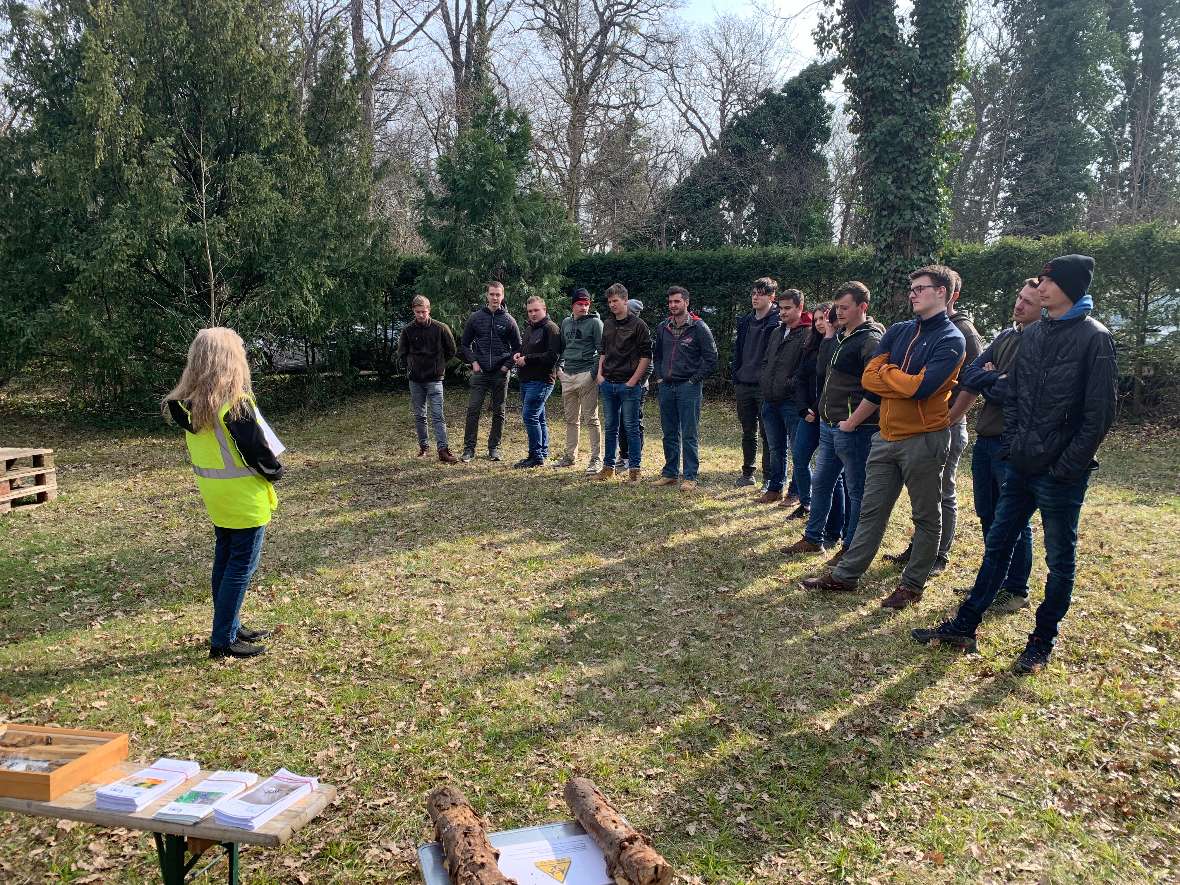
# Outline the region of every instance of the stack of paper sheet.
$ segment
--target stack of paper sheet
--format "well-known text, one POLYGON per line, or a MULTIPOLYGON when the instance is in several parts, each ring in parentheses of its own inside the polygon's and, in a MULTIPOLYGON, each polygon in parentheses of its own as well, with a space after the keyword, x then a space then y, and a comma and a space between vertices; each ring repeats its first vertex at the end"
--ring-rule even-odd
POLYGON ((250 772, 228 771, 216 771, 187 791, 161 808, 153 815, 153 819, 192 825, 201 821, 213 814, 215 805, 220 801, 231 798, 245 791, 258 782, 258 775, 250 772))
POLYGON ((316 778, 297 775, 283 768, 245 794, 219 802, 214 809, 214 819, 218 824, 249 830, 255 830, 315 790, 319 784, 316 778))
POLYGON ((167 758, 160 758, 150 767, 96 790, 96 804, 99 809, 128 812, 137 812, 158 799, 166 793, 199 773, 201 767, 197 762, 167 758))

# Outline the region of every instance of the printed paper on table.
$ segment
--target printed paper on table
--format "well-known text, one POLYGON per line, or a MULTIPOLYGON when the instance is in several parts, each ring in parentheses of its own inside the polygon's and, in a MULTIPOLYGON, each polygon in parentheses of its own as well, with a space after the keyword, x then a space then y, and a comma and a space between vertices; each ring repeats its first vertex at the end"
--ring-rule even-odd
POLYGON ((498 865, 502 873, 516 880, 521 885, 613 885, 606 868, 605 860, 601 851, 589 836, 574 836, 525 842, 501 847, 498 865))

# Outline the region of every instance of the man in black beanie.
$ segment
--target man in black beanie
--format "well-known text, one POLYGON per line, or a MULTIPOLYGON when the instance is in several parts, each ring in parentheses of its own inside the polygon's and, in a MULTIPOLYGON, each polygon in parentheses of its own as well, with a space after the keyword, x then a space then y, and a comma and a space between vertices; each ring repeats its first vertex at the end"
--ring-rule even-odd
POLYGON ((1090 316, 1094 303, 1088 292, 1095 266, 1092 257, 1068 254, 1051 260, 1043 269, 1038 287, 1043 319, 1027 331, 1008 381, 1000 452, 1010 467, 986 541, 984 558, 971 593, 954 616, 936 627, 911 631, 914 639, 923 644, 945 644, 972 652, 975 647, 975 631, 1004 581, 1020 533, 1034 512, 1040 510, 1048 571, 1044 598, 1036 613, 1036 625, 1015 665, 1016 673, 1036 673, 1048 663, 1061 621, 1069 608, 1074 584, 1079 516, 1091 473, 1099 465, 1094 456, 1115 418, 1117 370, 1112 333, 1090 316))

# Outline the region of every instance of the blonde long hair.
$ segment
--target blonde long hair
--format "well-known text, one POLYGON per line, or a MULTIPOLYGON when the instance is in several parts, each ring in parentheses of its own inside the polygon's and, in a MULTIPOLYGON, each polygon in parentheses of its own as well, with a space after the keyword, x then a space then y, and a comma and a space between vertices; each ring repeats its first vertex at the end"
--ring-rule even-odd
POLYGON ((240 414, 245 396, 253 396, 250 371, 242 339, 234 330, 224 327, 210 327, 199 331, 189 348, 186 366, 178 383, 162 402, 162 410, 168 414, 168 401, 188 401, 194 431, 214 426, 220 409, 227 404, 231 403, 230 416, 240 414))

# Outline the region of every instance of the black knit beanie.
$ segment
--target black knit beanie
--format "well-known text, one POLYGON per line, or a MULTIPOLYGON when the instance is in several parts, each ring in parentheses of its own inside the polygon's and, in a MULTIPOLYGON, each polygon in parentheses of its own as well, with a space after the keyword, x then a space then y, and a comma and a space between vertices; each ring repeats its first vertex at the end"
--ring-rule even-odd
POLYGON ((1064 292, 1074 304, 1086 293, 1092 280, 1095 263, 1093 257, 1077 254, 1071 254, 1055 258, 1045 265, 1041 275, 1050 277, 1064 292))

